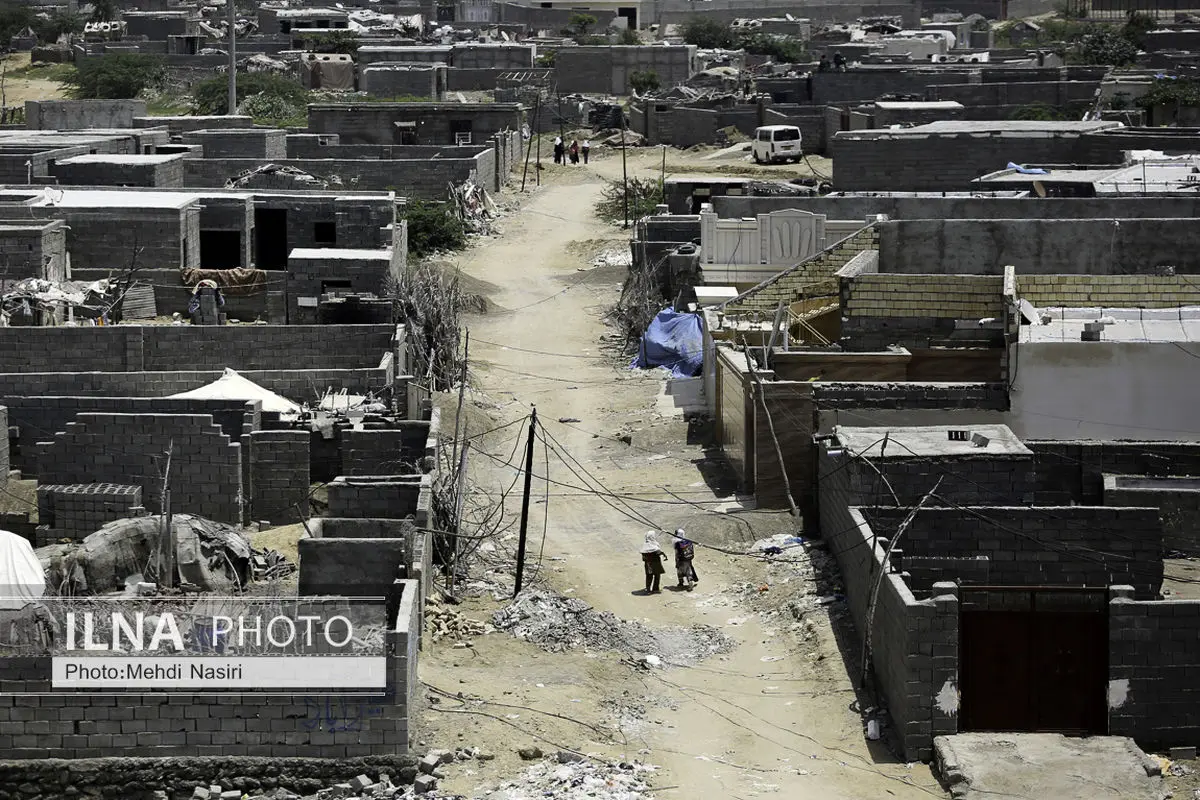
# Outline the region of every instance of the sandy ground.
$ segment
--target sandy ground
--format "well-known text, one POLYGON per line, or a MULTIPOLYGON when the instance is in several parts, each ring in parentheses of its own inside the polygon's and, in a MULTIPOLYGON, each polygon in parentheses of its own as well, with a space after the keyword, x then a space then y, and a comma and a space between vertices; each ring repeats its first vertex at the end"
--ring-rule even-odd
MULTIPOLYGON (((26 100, 60 99, 66 96, 64 86, 56 81, 25 77, 15 77, 10 74, 6 74, 3 83, 4 106, 22 106, 26 100)), ((3 58, 6 73, 25 68, 30 67, 30 53, 14 53, 3 58)))
MULTIPOLYGON (((547 433, 577 460, 576 475, 539 443, 535 451, 535 474, 567 485, 534 480, 529 563, 538 585, 553 588, 622 617, 655 626, 713 625, 735 640, 735 649, 690 667, 638 670, 612 652, 547 653, 500 632, 474 638, 470 647, 428 642, 420 661, 421 679, 439 692, 415 726, 421 747, 483 747, 497 758, 450 766, 443 788, 465 793, 520 771, 516 748, 537 745, 549 753, 562 748, 657 764, 656 797, 791 797, 840 798, 945 796, 925 765, 900 763, 879 743, 864 740, 862 709, 875 701, 857 697, 837 641, 845 631, 837 602, 799 617, 785 612, 789 599, 814 597, 819 587, 789 568, 701 547, 696 558, 702 581, 693 591, 644 596, 638 546, 650 522, 667 531, 684 524, 697 542, 743 553, 754 540, 777 533, 802 534, 793 518, 777 512, 713 513, 720 499, 732 502, 727 484, 702 447, 703 431, 678 416, 661 416, 655 403, 664 383, 660 374, 631 372, 605 348, 602 314, 617 298, 624 268, 590 266, 597 250, 627 247, 627 232, 595 221, 592 210, 605 178, 621 175, 620 155, 609 153, 577 168, 547 165, 542 183, 520 199, 521 208, 500 221, 502 233, 463 254, 458 263, 476 286, 490 285, 493 309, 468 321, 471 338, 470 433, 523 418, 534 404, 547 433), (618 500, 580 490, 589 473, 618 500)), ((471 461, 476 490, 494 496, 512 484, 526 426, 518 424, 478 440, 471 461)), ((495 542, 493 586, 511 586, 513 532, 495 542)), ((654 177, 662 168, 662 150, 629 150, 629 174, 654 177)), ((501 604, 487 594, 467 600, 456 610, 483 621, 501 604)), ((697 164, 697 154, 668 151, 668 170, 697 164)), ((506 498, 509 515, 519 506, 519 487, 506 498)))

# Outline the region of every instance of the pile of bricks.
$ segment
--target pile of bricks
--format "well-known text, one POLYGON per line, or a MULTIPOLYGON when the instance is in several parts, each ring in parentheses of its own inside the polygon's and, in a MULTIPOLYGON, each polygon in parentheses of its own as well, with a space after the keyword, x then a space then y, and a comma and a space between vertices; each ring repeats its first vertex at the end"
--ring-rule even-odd
POLYGON ((40 545, 48 541, 62 539, 82 540, 109 522, 142 514, 142 491, 139 486, 122 484, 92 483, 88 484, 51 484, 37 487, 37 498, 40 524, 37 535, 40 545))

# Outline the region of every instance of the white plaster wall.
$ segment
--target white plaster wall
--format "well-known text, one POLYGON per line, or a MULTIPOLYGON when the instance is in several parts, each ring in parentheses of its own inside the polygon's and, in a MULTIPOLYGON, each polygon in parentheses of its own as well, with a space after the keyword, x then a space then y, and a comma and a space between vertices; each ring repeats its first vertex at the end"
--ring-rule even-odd
POLYGON ((1021 439, 1130 439, 1200 441, 1200 344, 1164 342, 1069 342, 1023 343, 1015 346, 1013 356, 1015 375, 1007 423, 1021 439))

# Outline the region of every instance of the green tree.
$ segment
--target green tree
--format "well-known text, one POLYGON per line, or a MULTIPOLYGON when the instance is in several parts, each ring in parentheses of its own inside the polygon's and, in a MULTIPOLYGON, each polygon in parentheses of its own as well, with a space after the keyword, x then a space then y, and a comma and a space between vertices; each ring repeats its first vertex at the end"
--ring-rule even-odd
MULTIPOLYGON (((240 105, 250 95, 263 95, 273 101, 277 100, 296 109, 305 109, 308 98, 307 90, 295 79, 270 73, 238 73, 236 102, 240 105)), ((193 88, 193 101, 198 115, 223 115, 228 113, 227 91, 228 81, 226 76, 218 76, 198 83, 193 88)))
POLYGON ((1137 59, 1138 47, 1118 31, 1108 28, 1103 28, 1086 35, 1073 51, 1068 51, 1069 60, 1078 63, 1102 65, 1108 65, 1117 67, 1130 65, 1137 59))
POLYGON ((682 25, 681 34, 685 43, 704 49, 728 49, 733 47, 735 43, 735 38, 730 26, 708 17, 694 16, 682 25))
POLYGON ((455 210, 449 204, 432 202, 410 197, 399 210, 402 218, 407 221, 408 253, 419 259, 439 251, 462 250, 467 244, 466 232, 462 222, 455 210))
POLYGON ((60 10, 54 10, 47 19, 39 19, 34 26, 40 40, 51 43, 56 42, 60 36, 65 34, 78 35, 84 31, 85 19, 77 13, 60 10))
POLYGON ((307 36, 303 38, 306 50, 311 52, 337 54, 356 55, 360 44, 358 37, 350 31, 337 30, 317 35, 307 36))
POLYGON ((626 208, 626 193, 628 196, 628 218, 631 223, 654 212, 662 197, 661 186, 657 180, 632 177, 627 182, 629 192, 626 192, 626 183, 622 181, 610 181, 602 191, 601 198, 594 209, 601 220, 617 223, 624 221, 626 208))
POLYGON ((125 53, 119 53, 85 59, 77 63, 76 72, 67 78, 75 97, 81 99, 128 99, 137 97, 143 90, 162 85, 166 75, 165 67, 162 59, 152 55, 125 53))
POLYGON ((115 0, 91 0, 92 12, 90 16, 90 21, 95 22, 108 22, 117 19, 117 9, 115 0))
POLYGON ((11 37, 17 34, 26 27, 36 25, 36 19, 30 8, 24 4, 7 2, 0 5, 0 40, 6 48, 11 37))
POLYGON ((807 52, 803 44, 795 39, 776 37, 758 33, 742 35, 735 44, 749 53, 768 56, 778 63, 795 63, 807 60, 807 52))
POLYGON ((590 28, 594 27, 598 22, 597 18, 591 14, 583 13, 574 13, 569 18, 568 23, 578 36, 586 36, 590 28))
POLYGON ((636 31, 631 28, 624 28, 620 30, 617 43, 621 45, 638 45, 642 43, 636 31))
POLYGON ((644 71, 636 71, 630 74, 628 80, 630 88, 640 96, 650 91, 659 89, 661 85, 660 79, 656 72, 652 70, 646 70, 644 71))

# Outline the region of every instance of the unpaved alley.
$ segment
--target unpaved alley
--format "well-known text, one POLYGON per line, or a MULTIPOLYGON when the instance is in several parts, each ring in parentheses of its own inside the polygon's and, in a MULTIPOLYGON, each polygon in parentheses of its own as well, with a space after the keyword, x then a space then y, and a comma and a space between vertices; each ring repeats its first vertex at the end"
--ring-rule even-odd
MULTIPOLYGON (((669 652, 639 654, 584 646, 543 648, 498 631, 453 646, 449 640, 429 646, 420 669, 434 696, 422 729, 430 747, 479 746, 496 758, 450 769, 442 787, 468 795, 522 771, 517 749, 568 750, 657 765, 650 782, 657 797, 794 797, 837 798, 945 796, 925 765, 899 763, 881 742, 866 742, 864 728, 873 700, 855 693, 856 664, 843 659, 839 636, 854 650, 833 571, 820 546, 785 537, 805 535, 787 513, 753 511, 738 500, 713 451, 705 450, 705 422, 685 419, 662 397, 663 375, 627 369, 628 357, 616 354, 602 316, 617 299, 625 267, 597 264, 598 253, 628 251, 627 232, 596 221, 592 210, 606 177, 621 176, 620 154, 594 160, 590 168, 548 168, 543 186, 523 196, 521 208, 501 220, 502 233, 469 250, 458 263, 471 284, 491 301, 489 311, 469 318, 471 382, 466 414, 476 490, 489 500, 504 497, 504 514, 515 521, 521 494, 517 474, 524 455, 527 415, 534 404, 545 435, 536 442, 526 581, 644 626, 700 636, 698 625, 727 637, 729 646, 706 658, 669 652), (675 591, 670 566, 663 594, 645 596, 638 547, 650 523, 666 532, 683 525, 698 543, 699 584, 692 592, 675 591), (748 554, 755 542, 771 537, 796 544, 777 557, 748 554)), ((484 547, 488 569, 472 576, 475 592, 456 611, 483 621, 509 601, 515 526, 484 547)), ((657 173, 661 150, 630 153, 630 174, 657 173)))

